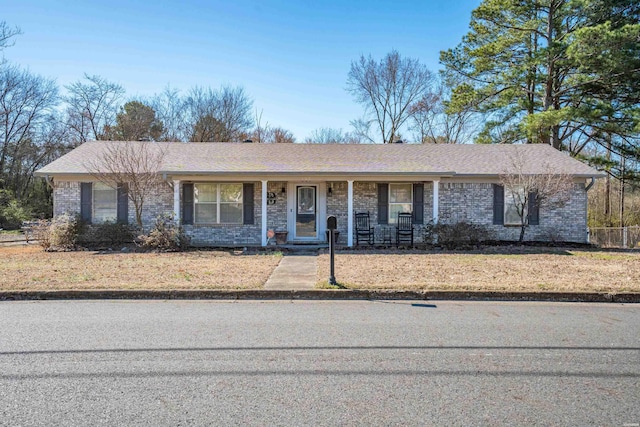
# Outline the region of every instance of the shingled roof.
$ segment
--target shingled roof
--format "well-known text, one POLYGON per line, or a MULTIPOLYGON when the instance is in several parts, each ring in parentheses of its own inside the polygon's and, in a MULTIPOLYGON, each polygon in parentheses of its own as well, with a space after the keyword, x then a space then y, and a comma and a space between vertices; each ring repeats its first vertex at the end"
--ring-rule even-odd
POLYGON ((38 176, 51 175, 88 174, 86 165, 89 158, 100 159, 102 151, 112 144, 146 144, 151 150, 165 150, 164 161, 160 172, 170 175, 187 175, 248 174, 264 176, 289 174, 296 175, 312 174, 317 175, 392 175, 477 176, 497 176, 513 169, 514 159, 522 159, 525 173, 544 173, 550 170, 582 177, 594 177, 603 176, 598 171, 564 153, 544 144, 520 145, 424 144, 302 144, 216 143, 199 143, 115 141, 96 141, 85 143, 36 172, 38 176))

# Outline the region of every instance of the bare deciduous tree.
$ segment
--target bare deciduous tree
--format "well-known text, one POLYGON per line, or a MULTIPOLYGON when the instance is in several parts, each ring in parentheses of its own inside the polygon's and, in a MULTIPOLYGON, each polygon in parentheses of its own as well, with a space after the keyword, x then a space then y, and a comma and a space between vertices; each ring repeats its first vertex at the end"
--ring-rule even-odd
POLYGON ((10 40, 15 36, 21 34, 21 30, 17 27, 11 27, 4 21, 0 21, 0 51, 7 47, 13 46, 13 42, 10 40))
POLYGON ((180 92, 168 86, 161 93, 153 96, 148 103, 155 111, 157 117, 164 125, 162 133, 158 139, 160 141, 180 141, 184 142, 190 139, 190 135, 187 129, 186 121, 185 100, 180 96, 180 92))
POLYGON ((146 201, 163 181, 159 173, 166 155, 166 150, 163 143, 148 141, 125 142, 119 141, 103 142, 104 146, 97 157, 89 160, 85 163, 85 168, 95 179, 114 189, 122 185, 126 186, 127 196, 134 206, 137 226, 143 230, 142 212, 146 201))
POLYGON ((61 156, 73 148, 68 144, 68 131, 62 120, 54 114, 47 114, 45 118, 39 122, 37 126, 34 130, 30 139, 26 142, 21 150, 21 157, 20 161, 15 162, 10 176, 14 186, 16 197, 21 200, 25 200, 31 197, 33 186, 34 172, 39 168, 61 156))
MULTIPOLYGON (((255 119, 255 127, 252 133, 247 137, 254 142, 261 143, 269 127, 268 121, 263 127, 262 122, 262 117, 263 111, 261 110, 259 114, 256 108, 255 119)), ((244 140, 248 138, 243 138, 244 140)))
POLYGON ((353 129, 352 133, 356 139, 362 142, 375 143, 375 139, 372 135, 371 128, 373 124, 373 120, 370 120, 365 117, 353 120, 349 121, 353 129))
POLYGON ((195 86, 189 93, 185 101, 191 127, 190 138, 192 142, 225 142, 236 141, 253 126, 253 119, 251 113, 253 102, 246 94, 242 87, 223 86, 218 90, 207 89, 195 86))
POLYGON ((511 168, 500 175, 500 181, 504 188, 505 195, 512 204, 520 221, 520 230, 519 241, 523 242, 526 230, 529 225, 529 216, 528 211, 531 201, 540 209, 553 209, 562 207, 569 201, 574 183, 573 176, 555 171, 547 165, 542 173, 530 173, 522 155, 519 153, 511 157, 511 168))
POLYGON ((250 140, 255 143, 294 143, 296 139, 293 133, 281 127, 271 127, 268 122, 262 125, 262 110, 259 114, 256 109, 255 128, 249 133, 241 133, 238 139, 245 140, 250 140))
POLYGON ((441 104, 442 100, 438 93, 428 93, 410 107, 410 111, 412 122, 410 128, 414 133, 414 138, 417 142, 424 143, 436 143, 441 142, 438 132, 438 119, 439 115, 443 114, 443 109, 441 104))
POLYGON ((453 110, 449 107, 451 96, 451 91, 445 80, 441 79, 436 86, 435 90, 427 93, 410 107, 410 111, 412 124, 410 128, 414 133, 415 140, 422 143, 466 143, 471 141, 473 134, 477 131, 474 120, 474 112, 468 107, 453 110))
POLYGON ((120 85, 108 81, 97 75, 91 76, 85 74, 84 81, 78 81, 65 87, 69 94, 64 99, 67 104, 68 124, 71 131, 78 143, 82 143, 91 140, 100 140, 105 139, 104 131, 114 124, 119 106, 125 91, 120 85))
POLYGON ((274 128, 269 128, 266 136, 263 141, 269 143, 295 143, 296 139, 292 132, 281 127, 276 127, 274 128))
POLYGON ((411 116, 410 108, 428 92, 432 84, 433 76, 431 72, 416 59, 402 58, 398 52, 393 50, 378 63, 370 55, 367 59, 362 55, 358 61, 352 62, 347 82, 347 89, 357 102, 365 106, 366 113, 377 126, 381 138, 384 143, 391 143, 398 139, 401 128, 411 116))
POLYGON ((354 134, 347 132, 343 132, 342 129, 336 129, 327 127, 323 127, 312 131, 310 136, 306 138, 305 143, 320 143, 322 144, 339 143, 345 144, 350 143, 360 143, 361 141, 354 134))
POLYGON ((36 159, 47 149, 41 138, 42 129, 51 119, 58 100, 58 90, 54 81, 33 74, 16 66, 5 65, 0 67, 0 188, 7 188, 17 195, 23 194, 22 181, 25 165, 36 159))
POLYGON ((190 138, 190 142, 229 142, 222 140, 226 139, 226 131, 223 124, 213 116, 207 113, 206 115, 200 116, 194 124, 190 138))

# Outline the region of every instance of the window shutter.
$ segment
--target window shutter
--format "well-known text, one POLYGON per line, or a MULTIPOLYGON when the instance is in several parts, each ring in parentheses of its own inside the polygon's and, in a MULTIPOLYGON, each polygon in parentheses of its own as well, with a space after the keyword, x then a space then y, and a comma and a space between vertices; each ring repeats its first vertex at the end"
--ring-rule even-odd
POLYGON ((504 187, 497 184, 493 184, 493 191, 494 195, 493 204, 493 225, 504 225, 504 187))
POLYGON ((243 225, 254 225, 254 183, 243 183, 243 225))
POLYGON ((128 224, 128 196, 127 192, 128 190, 126 184, 121 184, 117 186, 117 222, 119 223, 128 224))
POLYGON ((194 185, 191 183, 184 183, 183 186, 182 209, 182 224, 193 224, 194 220, 194 185))
POLYGON ((534 192, 529 193, 528 208, 528 225, 539 225, 539 205, 537 201, 536 193, 534 192))
POLYGON ((92 218, 92 183, 80 183, 80 196, 81 202, 80 211, 81 219, 87 223, 91 224, 92 218))
POLYGON ((413 184, 413 222, 416 224, 424 224, 424 184, 420 183, 415 183, 417 184, 413 184))
POLYGON ((388 224, 388 211, 389 207, 388 192, 388 184, 384 183, 380 183, 378 186, 378 224, 382 224, 384 225, 388 224))

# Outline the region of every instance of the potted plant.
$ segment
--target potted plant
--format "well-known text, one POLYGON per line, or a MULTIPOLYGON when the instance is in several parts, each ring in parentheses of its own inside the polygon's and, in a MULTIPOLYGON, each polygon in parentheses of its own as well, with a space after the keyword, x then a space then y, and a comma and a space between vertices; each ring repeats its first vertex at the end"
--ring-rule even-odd
POLYGON ((288 231, 275 231, 276 243, 279 244, 286 244, 287 241, 288 231))

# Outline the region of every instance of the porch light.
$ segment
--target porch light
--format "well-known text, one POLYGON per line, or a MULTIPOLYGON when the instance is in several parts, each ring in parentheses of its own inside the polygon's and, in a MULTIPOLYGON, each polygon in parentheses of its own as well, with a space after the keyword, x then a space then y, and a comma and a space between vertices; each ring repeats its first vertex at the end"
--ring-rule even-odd
POLYGON ((283 195, 286 194, 286 190, 285 186, 282 186, 281 190, 281 194, 283 195))

